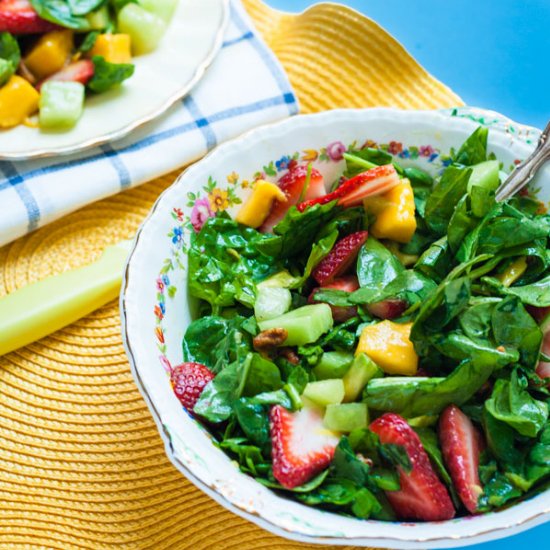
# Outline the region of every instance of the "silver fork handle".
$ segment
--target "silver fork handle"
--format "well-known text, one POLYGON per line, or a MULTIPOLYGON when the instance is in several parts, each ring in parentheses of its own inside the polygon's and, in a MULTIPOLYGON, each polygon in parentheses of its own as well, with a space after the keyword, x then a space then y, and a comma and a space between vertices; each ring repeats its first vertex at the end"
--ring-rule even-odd
POLYGON ((550 160, 550 121, 540 136, 537 147, 529 157, 517 167, 514 171, 497 190, 495 197, 498 203, 514 195, 521 189, 527 185, 546 161, 550 160))

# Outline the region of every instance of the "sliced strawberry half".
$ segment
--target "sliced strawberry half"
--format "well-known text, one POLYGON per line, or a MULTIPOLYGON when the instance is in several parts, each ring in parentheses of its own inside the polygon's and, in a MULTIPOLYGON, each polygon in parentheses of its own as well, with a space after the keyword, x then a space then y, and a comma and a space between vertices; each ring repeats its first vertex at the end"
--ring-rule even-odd
POLYGON ((364 199, 370 196, 382 194, 388 191, 400 182, 399 176, 392 165, 378 166, 360 174, 346 181, 342 184, 334 191, 319 198, 305 201, 297 205, 298 210, 302 212, 309 207, 319 204, 326 204, 337 199, 339 206, 350 207, 360 205, 364 199))
POLYGON ((28 0, 0 0, 0 32, 9 32, 16 35, 42 33, 50 31, 60 27, 50 22, 40 18, 28 0))
POLYGON ((94 75, 95 68, 93 63, 91 60, 83 59, 70 64, 41 82, 37 87, 39 90, 44 83, 50 81, 65 81, 78 82, 85 85, 89 82, 94 75))
POLYGON ((312 168, 308 187, 302 198, 303 189, 306 182, 308 169, 307 165, 295 165, 278 181, 278 185, 285 194, 287 198, 287 202, 275 201, 268 217, 260 229, 263 232, 271 232, 274 226, 281 221, 290 207, 298 203, 301 198, 308 200, 318 198, 325 194, 324 181, 322 174, 314 168, 312 168))
POLYGON ((312 273, 313 278, 322 286, 325 286, 333 281, 337 277, 344 274, 352 265, 355 261, 361 248, 368 238, 368 231, 360 231, 351 234, 338 241, 330 252, 315 268, 312 273))
POLYGON ((395 298, 390 298, 378 302, 367 305, 367 309, 370 314, 382 319, 393 319, 398 317, 407 309, 408 305, 406 301, 395 298))
MULTIPOLYGON (((339 290, 350 293, 358 289, 359 285, 357 277, 353 275, 348 276, 337 278, 322 287, 315 288, 311 293, 308 299, 308 303, 320 303, 313 298, 320 290, 325 289, 339 290)), ((346 307, 342 306, 337 306, 329 305, 332 311, 333 319, 337 322, 343 322, 357 315, 357 307, 353 306, 346 307)))
POLYGON ((473 514, 477 512, 479 495, 483 492, 478 471, 480 454, 484 446, 481 434, 468 417, 455 405, 449 405, 442 413, 439 420, 439 439, 444 460, 461 501, 469 512, 473 514))
POLYGON ((317 410, 307 407, 295 412, 291 412, 279 405, 275 405, 270 412, 270 424, 272 444, 273 475, 282 486, 291 489, 303 484, 328 467, 333 457, 339 438, 333 433, 324 428, 321 415, 317 410))
POLYGON ((187 362, 176 366, 171 369, 171 374, 170 378, 172 387, 174 392, 182 404, 189 412, 193 412, 194 407, 198 400, 205 386, 214 378, 214 374, 203 364, 191 362, 187 362))
POLYGON ((440 521, 452 519, 455 514, 455 510, 447 490, 435 473, 427 455, 418 436, 402 417, 393 413, 386 413, 370 424, 370 429, 377 434, 383 444, 396 444, 404 447, 409 457, 413 469, 408 473, 398 466, 400 478, 400 491, 386 491, 386 495, 396 514, 400 519, 434 521, 440 521))

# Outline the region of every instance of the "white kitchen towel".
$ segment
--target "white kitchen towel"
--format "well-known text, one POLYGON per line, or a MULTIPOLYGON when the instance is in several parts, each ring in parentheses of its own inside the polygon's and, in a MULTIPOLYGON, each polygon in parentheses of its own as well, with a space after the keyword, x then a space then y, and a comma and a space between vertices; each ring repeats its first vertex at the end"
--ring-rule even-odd
POLYGON ((187 97, 171 108, 166 115, 123 139, 70 156, 62 156, 23 162, 0 161, 0 246, 23 235, 87 204, 149 181, 197 159, 218 144, 256 126, 295 114, 298 110, 297 101, 282 67, 258 34, 239 0, 231 0, 230 20, 221 50, 201 81, 187 97))

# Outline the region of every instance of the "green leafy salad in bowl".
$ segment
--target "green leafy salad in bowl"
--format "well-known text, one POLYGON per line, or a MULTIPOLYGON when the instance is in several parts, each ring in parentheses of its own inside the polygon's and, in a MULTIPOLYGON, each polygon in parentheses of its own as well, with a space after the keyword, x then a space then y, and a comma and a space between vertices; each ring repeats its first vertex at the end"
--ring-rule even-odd
POLYGON ((550 250, 550 217, 540 201, 526 193, 497 204, 494 193, 502 178, 500 160, 487 153, 488 130, 479 126, 460 148, 451 151, 449 161, 436 179, 418 168, 402 165, 384 149, 368 146, 346 150, 344 175, 328 182, 310 163, 291 160, 284 175, 275 183, 258 173, 250 194, 232 218, 225 211, 196 221, 188 247, 188 291, 198 302, 195 320, 187 327, 183 340, 183 363, 170 368, 171 385, 180 402, 212 435, 217 446, 259 483, 303 504, 363 519, 438 521, 500 509, 546 488, 550 475, 549 381, 550 377, 550 250))

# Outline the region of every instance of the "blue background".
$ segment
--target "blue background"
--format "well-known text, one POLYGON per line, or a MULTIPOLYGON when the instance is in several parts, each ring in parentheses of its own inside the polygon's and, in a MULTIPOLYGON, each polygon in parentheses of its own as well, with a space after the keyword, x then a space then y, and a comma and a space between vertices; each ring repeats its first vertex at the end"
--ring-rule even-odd
MULTIPOLYGON (((550 119, 550 0, 460 0, 450 3, 443 0, 342 0, 341 2, 364 13, 389 31, 425 68, 459 95, 466 104, 495 110, 518 122, 543 128, 550 119)), ((550 523, 507 539, 469 547, 473 550, 514 550, 531 546, 535 550, 547 546, 550 539, 550 523)), ((271 6, 288 11, 301 11, 314 3, 307 0, 266 0, 271 6)))
MULTIPOLYGON (((457 0, 451 3, 444 0, 341 0, 340 2, 361 11, 386 29, 432 74, 452 89, 469 105, 495 110, 518 122, 543 128, 550 119, 550 0, 457 0)), ((308 0, 264 0, 271 6, 288 11, 301 11, 315 2, 308 0)))

